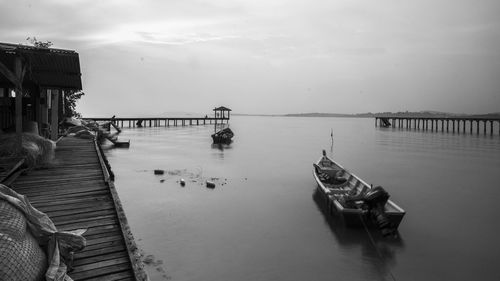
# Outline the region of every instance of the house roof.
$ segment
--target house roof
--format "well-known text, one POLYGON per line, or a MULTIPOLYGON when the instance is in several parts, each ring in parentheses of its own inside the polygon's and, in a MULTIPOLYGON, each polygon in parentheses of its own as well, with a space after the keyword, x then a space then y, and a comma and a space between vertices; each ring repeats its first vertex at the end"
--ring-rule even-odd
POLYGON ((232 111, 232 110, 223 106, 219 106, 221 107, 214 108, 213 111, 232 111))
MULTIPOLYGON (((0 62, 12 70, 14 65, 14 61, 16 57, 20 57, 26 66, 26 72, 24 77, 23 84, 34 84, 41 87, 54 88, 60 88, 82 90, 80 66, 78 53, 71 50, 48 48, 41 48, 18 44, 0 43, 0 62)), ((0 74, 0 85, 9 86, 13 86, 11 82, 7 78, 0 74)))

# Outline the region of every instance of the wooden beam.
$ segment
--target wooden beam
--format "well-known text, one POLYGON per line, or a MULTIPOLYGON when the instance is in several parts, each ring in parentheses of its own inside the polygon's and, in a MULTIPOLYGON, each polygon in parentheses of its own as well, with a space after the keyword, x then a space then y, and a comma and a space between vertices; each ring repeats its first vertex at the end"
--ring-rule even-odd
POLYGON ((18 78, 17 82, 15 89, 16 94, 15 101, 15 110, 16 118, 15 116, 16 124, 16 133, 20 135, 22 132, 22 98, 23 94, 22 93, 22 62, 20 58, 16 56, 14 63, 14 69, 16 77, 17 78, 18 78))
POLYGON ((55 141, 58 137, 58 126, 59 120, 58 120, 59 90, 52 90, 51 111, 51 126, 50 124, 51 130, 51 139, 55 141))

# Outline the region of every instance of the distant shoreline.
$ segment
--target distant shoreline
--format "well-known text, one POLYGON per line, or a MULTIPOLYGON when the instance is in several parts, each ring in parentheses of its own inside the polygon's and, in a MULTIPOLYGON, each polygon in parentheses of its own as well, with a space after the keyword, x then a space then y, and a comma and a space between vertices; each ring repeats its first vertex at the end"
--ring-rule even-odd
POLYGON ((238 116, 254 116, 277 117, 330 117, 353 118, 373 118, 382 116, 386 117, 391 116, 397 117, 422 118, 440 117, 441 118, 454 118, 464 117, 471 118, 493 118, 497 119, 500 118, 500 113, 476 114, 456 114, 452 113, 434 112, 425 111, 421 112, 400 112, 394 113, 392 112, 374 113, 342 114, 336 113, 303 113, 281 114, 238 114, 234 113, 231 115, 238 116))

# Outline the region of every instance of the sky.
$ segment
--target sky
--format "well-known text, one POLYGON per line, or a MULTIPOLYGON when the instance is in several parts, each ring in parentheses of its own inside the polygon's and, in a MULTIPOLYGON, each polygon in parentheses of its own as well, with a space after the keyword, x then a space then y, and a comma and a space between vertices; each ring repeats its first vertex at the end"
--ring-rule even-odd
POLYGON ((420 0, 416 1, 386 0, 371 1, 351 0, 170 0, 166 1, 120 0, 95 1, 87 0, 48 0, 44 1, 0 0, 0 42, 29 44, 27 36, 54 43, 53 47, 74 50, 79 53, 84 94, 76 109, 87 117, 108 117, 160 116, 190 113, 195 114, 211 114, 213 108, 222 105, 232 109, 233 113, 256 114, 278 114, 316 112, 331 113, 348 113, 414 111, 430 110, 468 114, 500 112, 500 0, 420 0))

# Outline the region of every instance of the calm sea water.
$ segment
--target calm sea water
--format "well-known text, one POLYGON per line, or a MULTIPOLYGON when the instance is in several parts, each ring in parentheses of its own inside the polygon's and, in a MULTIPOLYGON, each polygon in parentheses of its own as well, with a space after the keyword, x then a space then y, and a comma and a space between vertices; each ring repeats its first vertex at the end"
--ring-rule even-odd
POLYGON ((210 126, 124 129, 120 139, 131 139, 130 149, 109 149, 106 154, 116 175, 115 183, 137 243, 148 258, 147 272, 152 280, 454 280, 500 280, 499 262, 500 258, 500 137, 452 134, 399 129, 375 128, 373 119, 265 117, 232 117, 230 126, 235 133, 234 142, 228 146, 213 146, 210 136, 214 128, 210 126), (325 215, 315 193, 316 185, 312 175, 312 164, 320 155, 324 148, 334 159, 369 183, 382 186, 391 193, 391 199, 406 210, 407 214, 399 228, 400 239, 383 239, 376 230, 350 229, 325 215), (203 184, 206 179, 216 182, 216 189, 207 189, 203 184), (167 172, 161 176, 154 175, 153 169, 162 169, 167 172), (181 177, 187 181, 184 188, 179 183, 181 177), (333 150, 330 134, 332 128, 334 132, 333 150))

